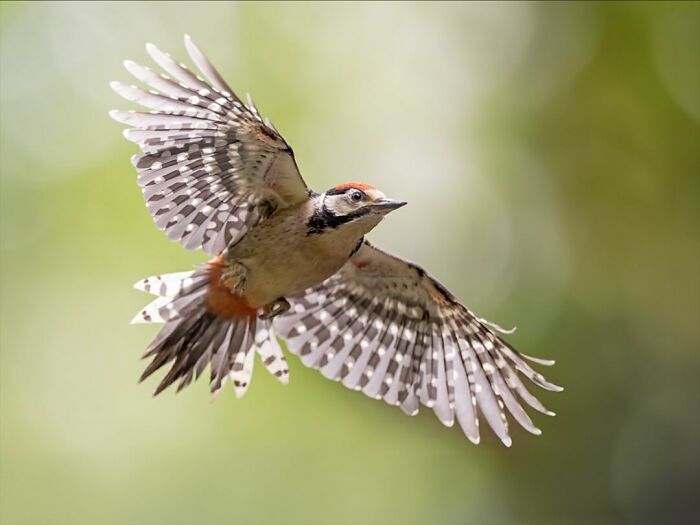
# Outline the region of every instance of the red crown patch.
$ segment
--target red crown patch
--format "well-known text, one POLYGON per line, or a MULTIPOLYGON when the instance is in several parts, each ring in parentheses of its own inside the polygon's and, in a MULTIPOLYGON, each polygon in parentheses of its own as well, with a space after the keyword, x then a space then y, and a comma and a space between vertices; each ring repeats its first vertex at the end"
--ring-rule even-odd
POLYGON ((340 191, 345 190, 349 188, 353 188, 362 191, 366 191, 372 189, 376 189, 375 186, 369 184, 354 182, 350 182, 342 184, 336 186, 335 189, 340 191))

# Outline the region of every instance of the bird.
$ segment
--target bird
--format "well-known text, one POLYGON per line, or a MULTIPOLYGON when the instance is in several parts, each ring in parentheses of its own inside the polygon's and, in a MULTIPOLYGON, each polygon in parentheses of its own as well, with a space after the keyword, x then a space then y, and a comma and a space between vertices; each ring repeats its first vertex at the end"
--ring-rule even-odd
POLYGON ((425 405, 448 427, 457 422, 468 440, 480 443, 480 420, 484 420, 504 445, 511 446, 509 419, 536 435, 540 433, 523 406, 554 416, 525 386, 526 381, 548 391, 562 391, 531 365, 551 366, 555 361, 528 356, 514 349, 502 336, 513 333, 477 315, 420 266, 388 253, 370 243, 365 236, 389 215, 407 202, 390 198, 370 183, 345 182, 320 193, 310 190, 301 175, 292 149, 268 118, 263 119, 249 94, 243 102, 191 38, 185 34, 185 47, 198 73, 149 42, 145 48, 161 72, 127 60, 123 65, 145 88, 113 81, 110 86, 119 96, 147 110, 110 111, 111 118, 128 126, 122 134, 141 149, 132 159, 148 212, 159 229, 189 250, 201 249, 211 259, 191 271, 150 276, 136 283, 134 288, 156 296, 132 322, 164 324, 143 355, 150 360, 140 381, 164 367, 168 368, 153 395, 176 383, 178 392, 201 376, 208 367, 212 397, 229 381, 237 398, 243 396, 250 384, 256 353, 265 368, 283 383, 289 383, 289 368, 280 342, 306 366, 319 370, 323 376, 415 415, 425 405))

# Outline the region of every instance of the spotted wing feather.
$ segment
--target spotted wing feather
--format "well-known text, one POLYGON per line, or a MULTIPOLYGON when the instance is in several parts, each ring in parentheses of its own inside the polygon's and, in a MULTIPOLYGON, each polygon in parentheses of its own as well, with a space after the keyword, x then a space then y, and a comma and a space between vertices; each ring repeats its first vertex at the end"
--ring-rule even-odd
POLYGON ((255 107, 244 105, 197 46, 186 35, 185 42, 189 55, 206 79, 201 78, 152 44, 147 44, 147 51, 164 73, 157 72, 131 61, 125 61, 126 70, 149 89, 112 82, 113 89, 125 99, 148 108, 151 112, 111 111, 112 118, 131 127, 124 132, 126 138, 140 146, 142 153, 132 158, 148 209, 158 227, 172 240, 180 241, 188 250, 200 248, 214 256, 239 239, 253 226, 279 209, 298 203, 307 198, 308 190, 297 168, 291 148, 273 127, 264 123, 255 107))
POLYGON ((289 374, 287 362, 280 347, 271 321, 264 319, 245 319, 234 322, 214 315, 205 308, 205 297, 210 281, 210 273, 204 268, 195 271, 174 273, 147 277, 133 285, 138 289, 152 294, 157 297, 134 317, 133 323, 164 323, 164 327, 149 346, 144 357, 153 358, 142 376, 143 380, 160 368, 172 364, 157 389, 156 394, 178 381, 178 391, 200 376, 209 364, 211 370, 210 383, 212 393, 216 394, 228 379, 232 383, 237 397, 244 395, 251 381, 255 353, 259 354, 265 368, 282 382, 287 384, 289 374))
MULTIPOLYGON (((516 351, 497 335, 497 327, 470 311, 439 283, 418 266, 385 253, 365 242, 361 248, 339 272, 319 285, 291 298, 292 307, 287 314, 275 320, 275 326, 291 351, 299 355, 305 365, 320 369, 323 374, 367 395, 399 406, 409 414, 417 414, 420 404, 431 408, 444 424, 450 426, 457 421, 468 438, 477 444, 480 439, 479 424, 480 414, 504 444, 511 445, 507 413, 529 432, 540 434, 522 407, 523 402, 538 411, 552 415, 524 386, 521 375, 544 389, 557 391, 562 389, 547 381, 527 363, 531 359, 516 351)), ((549 361, 535 360, 541 364, 553 364, 549 361)))

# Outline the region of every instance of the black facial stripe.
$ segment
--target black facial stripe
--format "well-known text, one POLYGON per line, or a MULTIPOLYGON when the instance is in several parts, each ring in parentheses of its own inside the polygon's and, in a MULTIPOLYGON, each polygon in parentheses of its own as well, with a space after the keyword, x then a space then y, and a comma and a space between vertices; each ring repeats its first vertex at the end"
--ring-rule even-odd
POLYGON ((329 229, 334 229, 342 225, 352 221, 367 214, 372 210, 368 207, 364 207, 344 215, 336 215, 324 205, 321 209, 314 212, 307 224, 308 228, 307 235, 318 234, 329 229))
POLYGON ((325 192, 327 196, 328 195, 341 195, 347 193, 348 189, 354 189, 350 187, 346 187, 339 189, 335 187, 325 192))

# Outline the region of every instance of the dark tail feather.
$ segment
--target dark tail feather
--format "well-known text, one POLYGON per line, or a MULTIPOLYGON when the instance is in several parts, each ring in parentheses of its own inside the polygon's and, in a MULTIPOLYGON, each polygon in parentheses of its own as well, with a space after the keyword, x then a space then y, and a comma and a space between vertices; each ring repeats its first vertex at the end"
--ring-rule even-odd
POLYGON ((132 322, 141 323, 161 322, 165 325, 146 350, 143 358, 153 358, 140 378, 141 382, 163 366, 173 363, 153 394, 158 394, 172 384, 179 381, 177 391, 181 390, 199 377, 208 365, 211 371, 210 384, 212 394, 216 394, 229 378, 233 384, 236 396, 241 397, 246 391, 250 383, 256 350, 268 370, 284 383, 288 383, 288 366, 273 330, 271 321, 248 317, 236 318, 221 318, 206 308, 206 296, 210 273, 203 269, 198 271, 150 277, 135 284, 136 288, 159 296, 136 316, 132 322))

